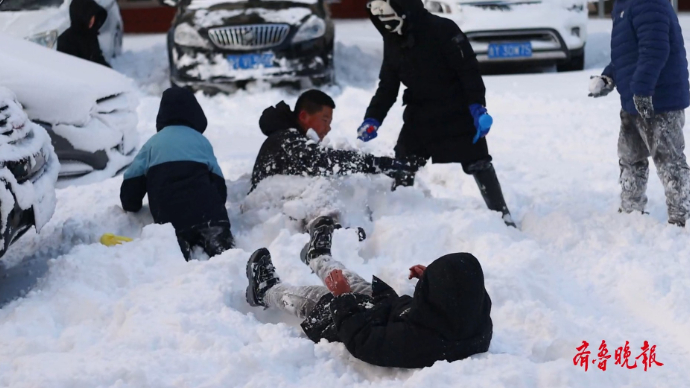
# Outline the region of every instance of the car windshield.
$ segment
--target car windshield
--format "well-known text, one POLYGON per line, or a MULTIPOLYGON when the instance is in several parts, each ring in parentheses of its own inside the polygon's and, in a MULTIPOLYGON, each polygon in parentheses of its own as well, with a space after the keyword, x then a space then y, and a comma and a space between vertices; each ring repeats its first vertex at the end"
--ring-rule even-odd
POLYGON ((37 10, 50 7, 57 7, 63 4, 64 0, 0 0, 0 11, 14 11, 33 10, 37 10))

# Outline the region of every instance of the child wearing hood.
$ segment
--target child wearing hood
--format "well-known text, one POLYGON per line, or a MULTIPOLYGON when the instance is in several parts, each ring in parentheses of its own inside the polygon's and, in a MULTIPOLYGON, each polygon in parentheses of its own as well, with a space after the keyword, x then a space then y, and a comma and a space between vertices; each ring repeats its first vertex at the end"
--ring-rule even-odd
POLYGON ((57 50, 64 53, 71 55, 109 67, 102 53, 98 39, 99 30, 105 22, 107 18, 107 11, 93 0, 73 0, 70 5, 69 13, 70 13, 71 26, 64 32, 58 38, 57 50))
POLYGON ((301 260, 319 276, 326 286, 297 287, 283 284, 275 273, 269 251, 264 248, 257 250, 251 257, 247 265, 248 286, 246 294, 249 305, 280 309, 304 319, 301 325, 306 335, 315 342, 325 339, 332 342, 342 342, 353 356, 365 362, 384 367, 417 368, 428 367, 440 360, 454 361, 487 351, 492 337, 491 300, 485 289, 482 269, 477 259, 469 253, 448 254, 425 267, 419 264, 411 268, 409 278, 419 279, 413 296, 398 296, 392 288, 375 276, 371 284, 331 257, 330 250, 334 222, 329 217, 319 217, 310 226, 310 238, 301 260))
POLYGON ((191 91, 176 86, 164 91, 156 121, 157 133, 144 144, 132 163, 125 172, 120 195, 123 210, 137 213, 142 207, 143 197, 148 194, 150 208, 154 221, 159 224, 172 223, 184 258, 189 262, 194 246, 201 248, 210 258, 234 247, 229 218, 225 205, 227 198, 227 190, 224 178, 210 143, 203 135, 207 125, 207 120, 201 107, 191 91))

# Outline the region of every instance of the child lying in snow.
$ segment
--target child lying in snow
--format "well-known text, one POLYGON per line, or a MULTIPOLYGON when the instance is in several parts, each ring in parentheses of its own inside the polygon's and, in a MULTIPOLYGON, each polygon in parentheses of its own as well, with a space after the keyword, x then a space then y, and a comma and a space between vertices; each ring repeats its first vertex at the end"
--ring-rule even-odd
POLYGON ((142 207, 143 197, 148 193, 151 212, 155 222, 160 224, 171 223, 175 229, 179 245, 186 260, 190 260, 193 246, 201 247, 211 257, 234 247, 228 215, 225 205, 227 198, 226 184, 210 143, 203 135, 207 125, 207 120, 201 107, 191 91, 174 86, 163 93, 156 124, 158 133, 145 143, 130 166, 125 172, 120 194, 123 210, 137 213, 142 207))
POLYGON ((330 249, 334 223, 329 217, 320 217, 309 227, 311 238, 307 249, 303 250, 302 259, 327 285, 299 287, 283 284, 275 273, 269 251, 264 248, 257 250, 250 258, 247 265, 248 286, 246 295, 249 305, 278 308, 304 319, 302 327, 307 336, 315 342, 322 340, 342 342, 354 357, 372 364, 389 367, 417 368, 430 366, 440 360, 454 361, 487 351, 492 337, 491 300, 485 289, 482 269, 476 258, 468 253, 450 254, 437 259, 427 267, 419 265, 410 268, 410 278, 419 278, 413 297, 397 295, 393 289, 375 276, 370 284, 331 257, 330 249))

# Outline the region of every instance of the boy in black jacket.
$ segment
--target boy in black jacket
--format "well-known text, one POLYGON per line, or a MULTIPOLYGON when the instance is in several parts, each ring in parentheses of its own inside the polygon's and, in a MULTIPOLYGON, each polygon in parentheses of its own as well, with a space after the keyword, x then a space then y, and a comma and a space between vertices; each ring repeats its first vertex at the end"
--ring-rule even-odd
POLYGON ((190 90, 174 87, 164 91, 156 122, 158 133, 146 142, 124 174, 120 197, 123 209, 129 212, 138 212, 142 207, 142 199, 148 192, 150 208, 154 221, 159 224, 171 223, 175 229, 179 245, 186 260, 190 260, 193 246, 201 247, 210 258, 234 247, 228 214, 226 209, 227 191, 224 178, 210 143, 203 135, 207 125, 207 120, 201 107, 190 90))
POLYGON ((107 18, 107 11, 93 0, 73 0, 69 10, 71 22, 71 26, 64 32, 58 38, 57 50, 64 53, 71 55, 109 67, 102 53, 98 39, 99 30, 105 22, 107 18))
POLYGON ((378 174, 376 173, 394 174, 399 171, 416 171, 417 167, 410 163, 404 163, 388 157, 377 157, 355 151, 337 150, 321 146, 319 142, 330 132, 335 102, 326 94, 317 90, 310 90, 299 96, 294 113, 285 102, 281 102, 274 107, 267 108, 260 117, 259 125, 263 133, 268 137, 263 144, 257 157, 253 170, 251 182, 253 191, 262 179, 275 175, 318 176, 343 175, 357 173, 378 174))
MULTIPOLYGON (((377 136, 377 132, 397 98, 401 84, 407 86, 402 99, 406 108, 403 116, 404 124, 395 147, 395 157, 402 160, 410 158, 427 160, 431 158, 433 163, 460 163, 466 174, 473 175, 488 208, 502 213, 504 222, 509 226, 515 226, 507 206, 489 154, 486 137, 493 122, 486 109, 485 88, 476 56, 468 39, 452 20, 433 15, 426 10, 421 0, 373 0, 368 3, 370 18, 383 37, 384 45, 384 55, 378 88, 365 114, 365 120, 358 129, 358 139, 368 142, 377 136)), ((414 182, 414 174, 399 174, 394 186, 411 186, 414 182)))
POLYGON ((304 319, 302 327, 307 336, 315 342, 323 340, 342 342, 353 356, 361 360, 378 366, 410 368, 428 367, 440 360, 454 361, 487 351, 492 337, 491 300, 485 289, 482 269, 476 258, 470 254, 460 253, 443 256, 426 267, 419 265, 410 268, 409 278, 419 278, 413 297, 397 295, 393 289, 375 276, 371 284, 333 259, 330 254, 333 221, 326 216, 315 220, 310 228, 311 240, 302 259, 325 283, 326 287, 318 286, 296 287, 283 284, 275 273, 268 250, 264 248, 257 250, 251 257, 247 265, 248 286, 246 294, 249 305, 278 308, 304 319))

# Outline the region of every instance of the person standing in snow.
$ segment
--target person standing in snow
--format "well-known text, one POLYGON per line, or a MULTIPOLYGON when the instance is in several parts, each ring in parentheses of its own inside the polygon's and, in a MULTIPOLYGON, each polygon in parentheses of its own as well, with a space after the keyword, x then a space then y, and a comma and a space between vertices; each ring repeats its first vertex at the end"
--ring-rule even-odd
POLYGON ((622 108, 620 115, 622 121, 618 145, 618 152, 620 168, 621 200, 620 212, 644 212, 647 202, 646 189, 649 172, 648 157, 652 157, 665 190, 670 223, 684 228, 690 209, 690 171, 684 153, 684 140, 683 129, 685 122, 684 110, 690 105, 690 85, 686 52, 682 33, 678 18, 668 0, 617 0, 612 11, 613 21, 611 62, 600 76, 591 77, 590 97, 602 97, 617 88, 621 98, 622 108))
POLYGON ((107 11, 93 0, 73 0, 70 5, 69 14, 70 12, 71 26, 59 36, 57 44, 57 50, 64 53, 71 55, 109 67, 102 53, 98 39, 99 30, 105 22, 107 18, 107 11))
POLYGON ((330 132, 335 103, 330 96, 318 90, 310 90, 305 92, 298 98, 294 112, 282 101, 275 106, 265 109, 259 121, 259 127, 267 137, 260 150, 253 168, 251 183, 253 191, 261 181, 268 177, 276 175, 319 176, 344 175, 358 173, 376 174, 381 173, 393 175, 400 171, 414 172, 417 166, 386 157, 378 157, 354 151, 340 150, 325 147, 318 143, 330 132))
POLYGON ((455 361, 488 351, 492 335, 491 300, 485 289, 483 272, 480 263, 473 255, 466 253, 449 254, 434 261, 428 267, 417 265, 411 268, 409 278, 419 279, 412 297, 406 295, 398 296, 392 288, 375 276, 370 284, 331 257, 331 245, 334 222, 328 217, 320 217, 310 225, 310 241, 301 259, 327 286, 292 286, 282 283, 276 274, 268 249, 260 248, 250 258, 247 265, 248 284, 246 295, 248 303, 253 306, 280 309, 303 319, 302 328, 306 335, 315 342, 325 339, 331 342, 342 342, 353 356, 365 362, 384 367, 419 368, 428 367, 441 360, 455 361))
MULTIPOLYGON (((398 96, 401 83, 407 86, 402 100, 406 107, 403 117, 404 123, 395 148, 396 158, 416 161, 432 159, 432 163, 460 163, 465 173, 474 176, 489 210, 501 212, 505 223, 510 226, 515 226, 507 206, 489 154, 486 138, 493 121, 486 111, 485 88, 475 54, 467 38, 453 21, 433 15, 425 9, 421 0, 375 0, 368 3, 370 18, 384 38, 384 57, 381 69, 379 86, 366 112, 364 121, 358 129, 358 138, 366 142, 375 138, 378 130, 398 96)), ((413 186, 415 174, 399 174, 393 189, 399 186, 413 186)))
POLYGON ((141 209, 144 196, 148 193, 150 208, 154 221, 159 224, 171 223, 175 229, 179 245, 186 260, 190 260, 193 247, 201 247, 208 256, 212 257, 234 247, 229 218, 225 205, 227 198, 226 184, 210 143, 203 135, 207 125, 207 120, 201 107, 191 91, 174 86, 163 93, 156 122, 157 133, 144 144, 131 165, 125 171, 120 196, 123 209, 129 212, 137 212, 141 209))

